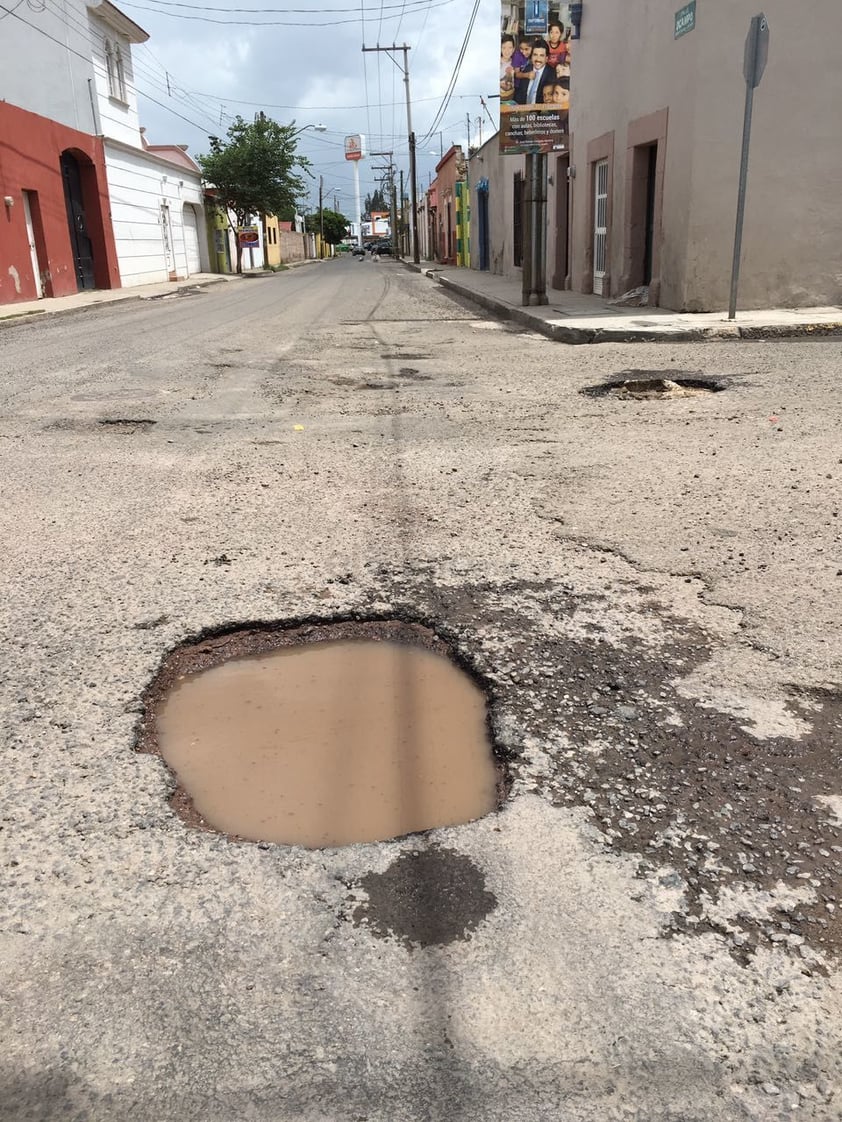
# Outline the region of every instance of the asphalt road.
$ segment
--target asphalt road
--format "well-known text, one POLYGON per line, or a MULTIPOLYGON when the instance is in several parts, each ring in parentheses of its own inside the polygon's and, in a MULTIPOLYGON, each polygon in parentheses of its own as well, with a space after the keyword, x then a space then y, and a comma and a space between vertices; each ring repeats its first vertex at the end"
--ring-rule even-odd
POLYGON ((0 1116, 4 1122, 63 1119, 115 1122, 525 1122, 837 1120, 841 1108, 842 616, 840 343, 802 342, 568 348, 505 326, 449 299, 426 278, 391 262, 342 260, 274 276, 0 328, 3 716, 0 799, 0 1116), (144 691, 177 644, 239 624, 359 617, 407 619, 434 627, 486 687, 497 745, 513 787, 501 811, 477 822, 399 840, 320 851, 237 842, 187 826, 169 803, 175 782, 156 756, 136 751, 144 691), (715 380, 721 392, 652 401, 582 393, 634 370, 715 380))

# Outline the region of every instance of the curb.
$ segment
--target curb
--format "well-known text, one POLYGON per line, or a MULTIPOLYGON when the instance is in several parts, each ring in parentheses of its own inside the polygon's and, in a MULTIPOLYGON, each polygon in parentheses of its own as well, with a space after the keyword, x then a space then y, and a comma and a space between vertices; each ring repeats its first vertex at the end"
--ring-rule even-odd
POLYGON ((149 295, 129 290, 112 290, 120 291, 121 295, 103 300, 92 300, 91 302, 70 307, 40 308, 18 313, 4 314, 0 309, 0 331, 5 327, 20 326, 29 322, 43 322, 45 318, 84 313, 110 306, 137 301, 157 301, 176 294, 184 288, 200 288, 247 279, 263 279, 280 275, 285 271, 307 265, 321 263, 316 259, 306 259, 286 264, 286 269, 278 271, 271 270, 240 274, 220 274, 211 278, 193 281, 188 278, 174 286, 171 291, 149 295))
POLYGON ((842 336, 842 321, 831 321, 816 323, 759 326, 723 325, 655 330, 640 329, 568 327, 541 319, 525 309, 475 291, 448 276, 442 276, 435 269, 411 265, 414 270, 418 271, 443 287, 494 313, 499 319, 515 322, 551 339, 569 345, 582 345, 606 343, 679 343, 750 340, 781 340, 805 338, 820 338, 842 336))
POLYGON ((138 293, 131 293, 107 300, 96 300, 72 307, 45 308, 9 315, 0 314, 0 330, 6 327, 19 326, 28 323, 37 323, 49 319, 75 314, 85 313, 111 306, 133 302, 158 300, 177 294, 181 289, 191 287, 201 288, 227 282, 227 275, 221 275, 212 279, 193 282, 188 281, 169 292, 148 296, 138 293))

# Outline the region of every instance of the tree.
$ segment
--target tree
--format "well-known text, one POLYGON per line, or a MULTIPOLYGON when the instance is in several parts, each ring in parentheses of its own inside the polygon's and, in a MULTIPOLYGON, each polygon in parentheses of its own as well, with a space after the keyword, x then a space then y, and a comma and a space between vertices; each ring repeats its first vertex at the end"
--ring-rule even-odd
POLYGON ((321 217, 319 212, 306 216, 306 229, 312 233, 319 233, 323 229, 325 243, 335 245, 345 240, 349 225, 349 220, 342 214, 332 210, 325 208, 321 212, 321 217))
POLYGON ((376 188, 372 195, 366 195, 365 206, 365 211, 366 219, 370 220, 372 211, 379 212, 385 212, 389 210, 388 205, 380 188, 376 188))
POLYGON ((253 217, 263 214, 281 215, 295 210, 295 200, 304 193, 306 186, 296 167, 309 174, 310 163, 306 158, 297 154, 295 122, 282 126, 261 112, 251 124, 238 115, 229 128, 226 139, 210 136, 210 154, 196 156, 206 180, 216 191, 219 204, 224 210, 235 234, 236 250, 236 272, 242 272, 242 250, 229 214, 234 213, 237 226, 246 225, 253 217))

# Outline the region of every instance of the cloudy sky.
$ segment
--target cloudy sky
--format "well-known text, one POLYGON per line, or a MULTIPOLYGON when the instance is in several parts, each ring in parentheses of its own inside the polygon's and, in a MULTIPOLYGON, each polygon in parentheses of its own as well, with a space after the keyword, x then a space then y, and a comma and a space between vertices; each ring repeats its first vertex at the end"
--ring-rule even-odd
MULTIPOLYGON (((141 117, 151 143, 187 143, 192 155, 207 151, 207 134, 224 132, 236 113, 249 120, 261 109, 281 123, 325 124, 327 132, 305 131, 299 139, 299 149, 312 160, 314 176, 309 203, 317 207, 319 175, 323 176, 326 207, 336 201, 347 216, 354 214, 353 173, 344 159, 344 136, 364 133, 368 151, 394 151, 395 162, 408 179, 407 117, 402 73, 386 54, 362 53, 362 46, 408 44, 413 125, 417 138, 419 188, 425 188, 442 151, 452 143, 467 144, 469 115, 472 143, 491 136, 499 102, 479 100, 497 91, 500 0, 471 0, 363 0, 354 7, 353 0, 287 0, 233 0, 242 7, 231 8, 221 0, 202 5, 198 0, 114 0, 120 8, 151 35, 147 44, 132 48, 141 117)), ((369 157, 360 164, 361 197, 374 190, 384 158, 369 157)))

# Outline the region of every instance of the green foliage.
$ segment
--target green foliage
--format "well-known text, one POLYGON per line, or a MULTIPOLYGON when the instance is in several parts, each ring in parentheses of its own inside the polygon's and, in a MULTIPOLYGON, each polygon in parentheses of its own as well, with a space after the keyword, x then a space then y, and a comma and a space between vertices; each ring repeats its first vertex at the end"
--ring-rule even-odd
POLYGON ((370 221, 371 212, 385 212, 389 210, 389 206, 386 201, 381 188, 376 188, 372 195, 366 195, 365 204, 365 211, 366 219, 370 221))
POLYGON ((296 198, 304 194, 306 185, 296 168, 309 173, 309 161, 296 153, 295 124, 282 125, 260 113, 252 124, 238 116, 230 126, 225 140, 210 136, 210 153, 196 157, 206 181, 216 189, 219 205, 234 212, 238 224, 244 225, 250 217, 266 213, 279 216, 294 213, 296 198))
POLYGON ((348 231, 349 221, 343 214, 324 208, 321 213, 321 224, 319 211, 305 217, 306 229, 312 233, 318 233, 323 228, 325 242, 332 245, 337 245, 345 240, 348 231))

